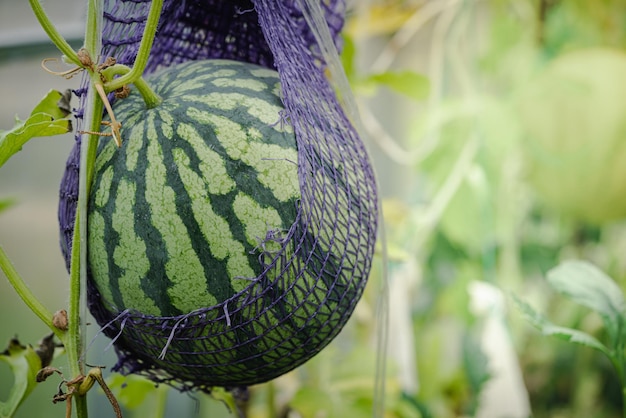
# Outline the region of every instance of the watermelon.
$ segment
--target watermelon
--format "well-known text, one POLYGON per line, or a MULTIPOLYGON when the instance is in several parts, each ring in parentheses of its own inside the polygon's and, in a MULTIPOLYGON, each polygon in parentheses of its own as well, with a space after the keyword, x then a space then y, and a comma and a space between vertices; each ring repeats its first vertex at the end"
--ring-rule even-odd
POLYGON ((298 184, 296 141, 290 125, 280 121, 282 108, 278 76, 273 71, 229 61, 212 61, 187 64, 170 69, 159 76, 152 87, 165 99, 156 109, 146 109, 139 94, 120 101, 115 111, 124 117, 123 144, 120 149, 110 140, 103 144, 98 155, 89 214, 89 258, 92 274, 105 303, 116 310, 135 309, 145 314, 164 316, 183 314, 222 302, 245 288, 264 269, 257 259, 268 233, 282 234, 294 223, 296 215, 296 202, 300 196, 298 184))
MULTIPOLYGON (((188 387, 239 386, 263 382, 289 371, 313 356, 334 338, 349 317, 363 289, 367 277, 348 275, 348 266, 341 255, 332 253, 350 233, 345 225, 335 228, 335 236, 324 236, 319 229, 301 227, 311 214, 301 213, 298 150, 295 134, 283 107, 278 72, 248 63, 223 60, 205 60, 174 65, 147 79, 164 101, 156 107, 148 110, 136 90, 113 106, 121 127, 122 145, 119 149, 112 139, 103 137, 99 145, 88 211, 88 246, 90 310, 125 357, 131 356, 155 381, 180 382, 188 387)), ((360 210, 359 201, 352 202, 353 210, 360 210)))

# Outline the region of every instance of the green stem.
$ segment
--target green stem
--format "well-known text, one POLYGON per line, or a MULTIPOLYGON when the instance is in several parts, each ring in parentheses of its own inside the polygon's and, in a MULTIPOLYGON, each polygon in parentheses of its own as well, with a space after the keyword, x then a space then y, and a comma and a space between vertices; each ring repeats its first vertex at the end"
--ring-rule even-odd
POLYGON ((0 267, 3 271, 8 279, 9 282, 23 301, 39 318, 45 325, 49 327, 52 331, 59 339, 62 343, 66 340, 66 336, 65 332, 55 327, 52 320, 53 316, 34 295, 20 276, 12 264, 1 246, 0 247, 0 267))
POLYGON ((86 395, 77 395, 72 398, 74 399, 76 411, 76 416, 80 418, 87 418, 88 416, 87 399, 86 395))
MULTIPOLYGON (((87 276, 87 241, 87 204, 89 193, 89 187, 93 173, 96 148, 93 143, 97 141, 97 135, 83 135, 81 144, 79 178, 79 190, 71 259, 70 280, 70 297, 68 311, 68 335, 66 347, 70 369, 73 376, 84 375, 84 358, 80 357, 84 350, 84 325, 80 318, 85 318, 85 292, 87 276)), ((100 54, 101 42, 101 27, 102 15, 101 0, 89 0, 88 7, 85 37, 85 48, 92 57, 96 57, 100 54)), ((103 105, 99 99, 96 91, 93 87, 88 90, 85 113, 85 119, 88 130, 99 131, 102 117, 103 105)), ((76 395, 73 400, 76 407, 76 417, 81 418, 88 418, 88 413, 86 396, 76 395)), ((92 83, 100 75, 91 73, 92 83)))
MULTIPOLYGON (((81 144, 79 180, 79 199, 77 207, 71 258, 70 281, 70 292, 68 312, 68 333, 65 346, 72 376, 84 375, 84 358, 80 356, 84 351, 84 342, 82 336, 85 335, 83 323, 80 318, 85 316, 84 310, 86 306, 85 298, 86 270, 86 249, 87 225, 86 221, 87 201, 95 160, 97 135, 84 135, 81 144)), ((91 120, 90 130, 94 130, 94 126, 99 127, 101 118, 103 107, 93 88, 89 90, 87 113, 90 117, 85 120, 91 120)), ((88 418, 86 395, 76 395, 74 399, 78 418, 88 418)))
POLYGON ((161 418, 165 417, 165 413, 167 404, 168 391, 168 387, 164 385, 159 385, 155 390, 156 394, 155 395, 156 397, 154 415, 152 415, 156 418, 161 418))
MULTIPOLYGON (((79 234, 79 230, 78 226, 80 217, 77 210, 73 238, 73 244, 71 256, 70 289, 70 296, 68 314, 68 337, 65 343, 65 347, 71 372, 73 377, 84 375, 84 367, 80 357, 83 345, 81 334, 80 308, 81 304, 80 270, 78 266, 80 262, 80 245, 78 245, 79 234)), ((67 402, 74 402, 77 418, 87 418, 88 414, 86 396, 77 394, 73 399, 68 399, 67 402)))
MULTIPOLYGON (((626 418, 626 359, 624 355, 624 344, 621 342, 617 342, 616 347, 617 359, 613 361, 619 375, 622 395, 622 407, 623 417, 626 418)), ((620 331, 618 338, 621 338, 622 333, 620 331)))
POLYGON ((151 109, 156 107, 162 102, 162 98, 152 90, 152 89, 144 79, 141 77, 136 79, 134 83, 141 95, 148 109, 151 109))
POLYGON ((89 0, 85 35, 84 47, 90 54, 94 58, 99 56, 101 47, 101 32, 103 15, 102 6, 102 0, 89 0))
POLYGON ((150 9, 136 58, 131 71, 121 77, 114 79, 104 86, 110 91, 123 87, 125 85, 134 83, 142 76, 148 61, 149 56, 157 29, 163 4, 163 0, 153 0, 150 9))
POLYGON ((60 34, 45 12, 43 8, 38 0, 29 0, 30 5, 37 19, 44 30, 51 40, 64 55, 73 63, 79 66, 82 66, 77 54, 69 44, 60 34))
POLYGON ((276 408, 275 400, 276 392, 275 385, 273 381, 269 381, 267 384, 267 414, 272 417, 277 416, 276 413, 277 413, 276 408))
POLYGON ((619 378, 622 396, 622 414, 624 418, 626 418, 626 361, 624 344, 618 340, 622 338, 621 328, 617 335, 618 342, 611 342, 614 349, 605 353, 611 362, 619 378))
MULTIPOLYGON (((152 90, 152 89, 142 77, 138 77, 133 83, 141 95, 148 109, 155 108, 162 102, 162 98, 152 90)), ((133 70, 129 67, 121 64, 117 64, 106 69, 101 72, 106 80, 115 80, 113 76, 127 74, 133 70)), ((107 92, 111 91, 110 86, 110 81, 104 84, 105 89, 107 92)))
POLYGON ((80 260, 79 230, 79 223, 80 215, 77 210, 73 238, 73 244, 71 256, 70 283, 70 287, 68 313, 68 337, 65 343, 65 347, 72 374, 74 377, 84 373, 84 368, 80 360, 80 355, 82 348, 80 310, 80 297, 81 293, 80 278, 80 270, 79 266, 80 260))

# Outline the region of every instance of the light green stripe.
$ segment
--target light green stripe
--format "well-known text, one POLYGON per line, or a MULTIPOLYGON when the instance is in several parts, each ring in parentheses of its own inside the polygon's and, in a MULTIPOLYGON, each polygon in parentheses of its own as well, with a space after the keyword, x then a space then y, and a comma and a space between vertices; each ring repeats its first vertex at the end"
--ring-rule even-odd
POLYGON ((114 171, 112 166, 108 166, 106 170, 101 173, 98 187, 95 191, 94 202, 97 207, 101 208, 108 202, 111 188, 114 171))
POLYGON ((249 71, 251 75, 261 78, 267 78, 271 77, 274 78, 278 78, 278 74, 276 71, 265 68, 255 68, 257 69, 252 69, 249 71))
MULTIPOLYGON (((249 264, 245 249, 242 243, 234 239, 228 221, 215 213, 207 194, 205 180, 189 168, 189 158, 181 149, 175 149, 174 154, 175 160, 179 169, 181 179, 192 202, 192 211, 213 256, 219 260, 227 259, 227 269, 230 280, 239 277, 251 278, 256 276, 249 264)), ((241 290, 249 284, 241 280, 234 280, 232 284, 236 292, 241 290)))
MULTIPOLYGON (((196 74, 202 74, 211 71, 206 76, 206 78, 223 77, 231 77, 236 75, 237 71, 233 69, 222 68, 218 70, 213 70, 221 63, 217 61, 213 61, 209 67, 205 64, 198 64, 194 63, 190 65, 184 70, 179 72, 177 79, 180 80, 184 80, 190 77, 197 77, 196 74)), ((232 65, 232 63, 224 63, 228 64, 232 65)))
POLYGON ((146 255, 146 245, 134 232, 134 215, 133 217, 136 188, 134 184, 126 180, 121 180, 116 194, 116 206, 112 216, 112 225, 119 235, 119 242, 114 251, 113 258, 116 265, 121 268, 122 274, 118 280, 118 286, 125 307, 138 310, 144 314, 160 316, 161 312, 153 300, 147 297, 141 285, 142 279, 146 277, 150 267, 149 261, 146 255))
POLYGON ((177 212, 175 203, 176 195, 172 188, 167 185, 166 174, 166 168, 163 162, 162 150, 157 140, 153 121, 150 117, 147 130, 148 142, 147 159, 149 163, 146 175, 146 199, 151 209, 151 220, 153 225, 161 234, 164 241, 169 258, 165 266, 166 273, 173 286, 167 289, 172 305, 183 312, 189 312, 200 307, 206 307, 213 306, 217 300, 207 292, 203 268, 193 248, 185 226, 177 212))
POLYGON ((240 160, 243 154, 247 152, 249 140, 242 128, 239 124, 232 122, 225 118, 217 116, 209 112, 200 110, 193 107, 187 108, 187 114, 191 119, 200 123, 210 125, 216 128, 215 132, 219 141, 225 149, 231 159, 236 160, 240 160), (222 125, 220 124, 223 120, 225 121, 222 125))
POLYGON ((282 97, 282 88, 280 82, 276 82, 273 87, 271 91, 274 95, 278 97, 282 97))
POLYGON ((297 150, 290 148, 284 148, 278 145, 254 141, 259 135, 259 130, 253 129, 247 132, 243 130, 242 126, 224 117, 200 111, 192 107, 188 111, 189 116, 202 123, 206 123, 214 126, 217 137, 231 159, 239 160, 255 169, 259 182, 270 189, 275 197, 282 202, 300 197, 297 169, 297 150))
POLYGON ((113 140, 110 140, 99 152, 97 156, 96 161, 94 168, 94 173, 100 172, 105 164, 109 162, 117 150, 117 148, 113 140))
POLYGON ((203 76, 202 79, 198 78, 194 78, 184 82, 176 86, 176 90, 175 94, 178 96, 188 91, 196 91, 201 90, 206 87, 206 81, 203 80, 206 79, 213 78, 209 76, 203 76))
POLYGON ((108 265, 108 254, 106 250, 105 229, 105 224, 104 219, 99 212, 92 212, 89 216, 88 220, 89 224, 89 264, 94 280, 96 280, 98 289, 104 301, 109 305, 114 306, 114 300, 110 285, 107 280, 110 276, 108 265), (104 282, 97 279, 102 278, 104 282))
POLYGON ((204 95, 186 95, 181 98, 188 102, 198 103, 206 105, 215 109, 230 111, 240 107, 247 109, 247 113, 262 123, 278 132, 294 133, 291 125, 283 121, 281 117, 281 113, 285 109, 280 105, 275 104, 262 99, 238 93, 232 93, 212 92, 204 95))
POLYGON ((144 126, 144 121, 139 121, 132 129, 124 145, 126 146, 126 166, 127 170, 131 172, 135 170, 140 150, 142 149, 143 142, 144 126))
POLYGON ((187 95, 182 97, 183 101, 198 103, 206 105, 216 109, 227 110, 231 110, 239 105, 238 98, 237 96, 242 96, 235 93, 229 93, 211 92, 211 93, 200 95, 187 95))
POLYGON ((172 140, 173 134, 173 129, 174 119, 170 113, 166 111, 159 111, 159 116, 162 122, 161 125, 161 129, 165 137, 172 140))
POLYGON ((300 197, 299 181, 297 171, 297 152, 295 149, 285 148, 272 144, 264 144, 256 142, 250 143, 249 151, 242 160, 255 168, 259 182, 272 190, 272 192, 279 201, 284 202, 300 197))
POLYGON ((271 207, 267 208, 263 208, 253 199, 249 196, 243 193, 238 193, 234 200, 233 207, 235 214, 239 220, 244 226, 245 235, 249 243, 256 246, 265 240, 267 232, 273 230, 283 230, 282 220, 277 210, 271 207))
MULTIPOLYGON (((206 89, 208 80, 214 79, 217 77, 225 77, 225 79, 229 79, 235 80, 235 71, 229 70, 219 70, 221 71, 212 72, 208 74, 198 75, 190 75, 190 78, 186 81, 181 82, 180 84, 176 86, 175 95, 180 95, 185 92, 193 90, 200 91, 206 89)), ((197 67, 195 71, 201 73, 204 69, 198 71, 197 67)))
MULTIPOLYGON (((123 120, 121 121, 123 129, 129 127, 134 127, 137 123, 141 121, 144 117, 143 112, 136 112, 137 106, 143 106, 144 104, 143 100, 139 97, 128 98, 128 105, 118 111, 116 107, 116 112, 118 112, 122 115, 124 115, 123 120), (126 113, 130 114, 130 116, 126 116, 126 113)), ((124 138, 121 139, 124 141, 124 138)))
POLYGON ((260 99, 252 97, 244 96, 242 103, 248 110, 248 113, 262 122, 263 124, 274 127, 275 130, 282 131, 282 127, 280 123, 280 113, 284 108, 279 105, 272 104, 260 99))
POLYGON ((260 81, 256 79, 248 78, 235 78, 229 77, 227 78, 218 78, 211 81, 211 83, 217 87, 223 88, 226 87, 245 88, 256 92, 260 92, 266 90, 268 86, 264 81, 260 81))
POLYGON ((177 128, 177 135, 189 143, 200 160, 199 168, 204 178, 208 180, 207 185, 210 193, 216 195, 220 195, 228 193, 236 187, 236 183, 228 174, 224 161, 219 154, 211 149, 193 126, 185 123, 180 123, 177 128))

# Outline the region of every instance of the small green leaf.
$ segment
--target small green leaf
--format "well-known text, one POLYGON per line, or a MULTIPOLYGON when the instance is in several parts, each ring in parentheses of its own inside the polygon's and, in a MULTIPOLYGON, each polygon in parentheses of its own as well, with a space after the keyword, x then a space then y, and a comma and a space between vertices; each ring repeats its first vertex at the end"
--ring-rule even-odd
POLYGON ((141 376, 133 375, 124 376, 118 373, 112 373, 107 379, 107 384, 120 404, 129 409, 134 409, 140 406, 155 389, 156 385, 155 383, 141 376))
POLYGON ((15 204, 15 200, 11 198, 2 198, 4 199, 0 199, 0 212, 4 211, 5 210, 15 204))
POLYGON ((471 333, 467 331, 463 336, 463 342, 462 349, 464 370, 472 394, 474 395, 471 404, 471 412, 475 414, 478 404, 478 395, 492 376, 489 367, 489 359, 485 354, 481 348, 479 338, 471 333))
POLYGON ((319 388, 309 387, 301 387, 295 394, 290 402, 290 407, 296 410, 304 417, 313 417, 317 414, 328 416, 332 413, 333 403, 329 401, 329 394, 325 391, 319 388))
POLYGON ((25 121, 17 120, 15 126, 10 131, 0 131, 0 167, 14 154, 21 150, 24 144, 31 139, 36 137, 51 136, 66 133, 71 130, 71 121, 67 116, 67 112, 59 107, 58 102, 64 99, 63 94, 55 90, 51 90, 34 109, 29 118, 25 121))
POLYGON ((616 326, 622 321, 626 312, 626 304, 622 291, 612 279, 595 266, 585 261, 571 260, 562 263, 547 273, 547 280, 557 291, 565 295, 575 302, 592 309, 601 314, 606 320, 610 321, 609 325, 616 326))
POLYGON ((419 101, 427 98, 430 90, 429 79, 422 75, 412 71, 401 71, 399 72, 386 72, 372 75, 367 78, 367 82, 373 83, 385 86, 396 92, 407 96, 415 100, 419 101))
POLYGON ((349 35, 344 33, 343 38, 343 45, 342 52, 340 57, 344 71, 348 80, 352 80, 356 76, 354 63, 355 55, 355 45, 353 39, 349 35))
POLYGON ((42 367, 40 358, 31 346, 22 346, 17 339, 12 339, 4 352, 0 353, 0 360, 8 364, 14 377, 14 383, 6 401, 0 401, 0 418, 8 418, 12 417, 19 406, 30 393, 36 385, 36 374, 42 367))
POLYGON ((237 403, 233 392, 221 387, 215 387, 211 389, 211 397, 216 400, 223 402, 230 412, 233 413, 238 410, 237 403))
POLYGON ((515 303, 530 324, 537 328, 541 333, 547 336, 554 336, 563 340, 589 347, 594 348, 602 352, 611 359, 613 355, 607 347, 594 337, 584 332, 577 330, 564 327, 558 326, 549 321, 546 317, 534 310, 532 307, 515 296, 512 297, 515 303))
POLYGON ((31 115, 42 113, 47 114, 56 119, 62 119, 67 117, 70 112, 66 108, 66 106, 61 106, 62 103, 69 101, 69 92, 64 93, 54 90, 50 90, 47 94, 35 107, 31 113, 31 115))

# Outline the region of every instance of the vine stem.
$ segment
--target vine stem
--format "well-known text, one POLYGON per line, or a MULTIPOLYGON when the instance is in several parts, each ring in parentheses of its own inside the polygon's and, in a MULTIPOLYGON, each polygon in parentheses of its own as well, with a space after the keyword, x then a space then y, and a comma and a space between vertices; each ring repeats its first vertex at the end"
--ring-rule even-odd
POLYGON ((57 47, 67 58, 71 62, 79 66, 82 66, 79 58, 77 54, 65 39, 61 35, 56 28, 51 22, 41 4, 38 0, 29 0, 30 5, 41 26, 51 40, 57 47))
MULTIPOLYGON (((68 331, 64 333, 53 326, 51 314, 30 291, 13 267, 3 251, 0 247, 0 266, 17 292, 27 305, 59 338, 65 346, 71 373, 75 377, 84 375, 84 344, 85 326, 81 319, 86 315, 87 249, 87 224, 88 200, 95 163, 98 135, 102 120, 104 105, 94 85, 102 83, 100 72, 92 67, 86 67, 81 61, 78 55, 61 35, 46 14, 39 0, 29 0, 30 5, 41 26, 52 41, 65 56, 66 60, 88 70, 91 87, 88 89, 84 119, 90 133, 83 134, 80 151, 79 189, 72 248, 70 272, 70 291, 68 309, 68 331)), ((132 69, 122 66, 110 71, 110 79, 103 86, 108 92, 116 89, 135 82, 148 107, 153 107, 159 104, 161 100, 149 87, 141 77, 147 64, 162 10, 163 0, 153 0, 151 5, 136 59, 132 69), (118 79, 113 77, 122 74, 118 79)), ((91 57, 99 57, 102 44, 102 23, 103 15, 102 0, 89 0, 85 33, 84 48, 91 57)), ((75 402, 77 418, 88 418, 88 413, 85 394, 77 394, 71 398, 75 402)))
POLYGON ((23 301, 36 315, 45 325, 49 327, 56 336, 63 342, 66 338, 65 332, 54 326, 52 321, 53 315, 35 296, 25 283, 16 270, 1 245, 0 247, 0 267, 3 271, 8 279, 9 282, 23 301))
MULTIPOLYGON (((85 326, 81 319, 85 317, 86 301, 85 292, 87 277, 87 206, 90 184, 94 167, 97 135, 83 135, 81 143, 79 178, 79 190, 72 249, 70 275, 70 295, 68 311, 68 337, 66 347, 70 369, 73 376, 84 375, 84 343, 83 338, 85 326)), ((88 5, 84 47, 92 57, 97 57, 101 48, 102 6, 102 0, 89 0, 88 5)), ((89 129, 98 130, 102 119, 103 104, 98 98, 94 88, 90 88, 88 92, 85 116, 89 129)), ((71 398, 75 402, 77 418, 88 418, 87 400, 85 395, 76 395, 71 398)), ((92 81, 99 75, 90 71, 92 81)))
POLYGON ((143 34, 135 61, 131 70, 127 73, 118 78, 111 80, 105 84, 105 88, 109 91, 115 90, 120 88, 127 84, 135 83, 142 76, 148 61, 148 60, 158 26, 163 4, 163 0, 152 0, 149 12, 143 34))

